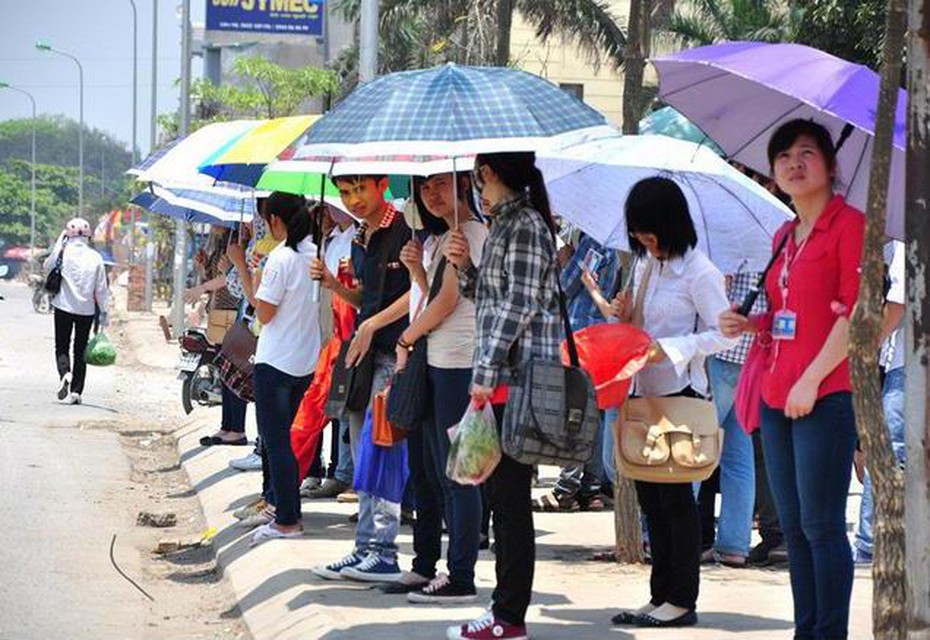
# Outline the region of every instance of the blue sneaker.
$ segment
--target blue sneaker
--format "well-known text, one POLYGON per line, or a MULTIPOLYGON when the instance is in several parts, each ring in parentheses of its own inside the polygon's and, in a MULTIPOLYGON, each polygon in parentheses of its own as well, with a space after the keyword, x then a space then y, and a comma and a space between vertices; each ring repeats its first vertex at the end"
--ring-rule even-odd
POLYGON ((347 568, 353 567, 363 562, 364 557, 354 552, 329 565, 315 567, 311 570, 314 574, 322 578, 330 580, 340 580, 344 578, 342 571, 347 568))
POLYGON ((396 582, 401 579, 402 573, 395 559, 385 560, 375 553, 370 553, 363 561, 355 565, 346 567, 340 571, 342 577, 365 582, 396 582))

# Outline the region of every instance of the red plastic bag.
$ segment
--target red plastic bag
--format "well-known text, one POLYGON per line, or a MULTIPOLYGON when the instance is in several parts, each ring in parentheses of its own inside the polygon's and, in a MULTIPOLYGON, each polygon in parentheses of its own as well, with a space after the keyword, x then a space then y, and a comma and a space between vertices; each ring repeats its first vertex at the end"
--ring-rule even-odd
MULTIPOLYGON (((645 366, 650 345, 652 341, 648 334, 630 324, 616 324, 600 323, 573 333, 581 365, 589 374, 595 387, 599 410, 618 406, 627 398, 633 375, 645 366)), ((565 365, 569 363, 567 341, 562 342, 562 360, 565 365)))

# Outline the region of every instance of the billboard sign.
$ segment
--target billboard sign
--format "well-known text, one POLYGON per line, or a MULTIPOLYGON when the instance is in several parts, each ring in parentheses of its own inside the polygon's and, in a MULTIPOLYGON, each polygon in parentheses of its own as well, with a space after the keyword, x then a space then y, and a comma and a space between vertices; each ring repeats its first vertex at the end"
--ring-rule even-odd
POLYGON ((324 0, 206 0, 206 29, 212 31, 228 31, 265 34, 323 36, 324 0))

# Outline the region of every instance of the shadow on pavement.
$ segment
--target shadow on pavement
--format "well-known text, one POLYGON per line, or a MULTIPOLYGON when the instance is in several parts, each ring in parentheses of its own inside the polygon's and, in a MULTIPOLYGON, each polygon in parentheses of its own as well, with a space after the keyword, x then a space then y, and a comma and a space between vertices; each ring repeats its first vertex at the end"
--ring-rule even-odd
POLYGON ((227 478, 238 474, 238 471, 229 467, 225 467, 196 483, 192 488, 196 492, 201 492, 227 478))
MULTIPOLYGON (((727 612, 705 612, 698 609, 699 622, 698 627, 704 629, 717 629, 729 632, 754 631, 771 631, 792 629, 794 625, 791 621, 752 615, 727 612)), ((602 626, 610 626, 610 618, 623 608, 619 606, 615 609, 555 609, 543 607, 541 614, 547 617, 562 621, 592 624, 602 626)))
MULTIPOLYGON (((358 640, 362 638, 380 638, 386 640, 413 640, 428 639, 433 640, 444 636, 446 627, 470 621, 475 615, 455 617, 454 610, 449 609, 451 615, 447 621, 429 620, 422 620, 354 625, 349 629, 334 629, 319 637, 319 640, 358 640)), ((619 629, 601 625, 596 628, 590 625, 576 627, 532 622, 526 627, 532 640, 564 640, 569 637, 575 640, 590 640, 608 638, 612 640, 634 640, 635 636, 619 629)))

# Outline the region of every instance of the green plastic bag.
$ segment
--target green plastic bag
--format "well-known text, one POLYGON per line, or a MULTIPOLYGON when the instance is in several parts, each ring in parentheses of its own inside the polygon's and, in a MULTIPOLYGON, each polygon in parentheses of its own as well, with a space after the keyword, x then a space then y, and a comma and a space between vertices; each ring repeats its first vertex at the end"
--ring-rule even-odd
POLYGON ((88 344, 84 354, 84 360, 86 364, 94 366, 108 366, 114 364, 117 355, 115 347, 109 340, 102 330, 94 335, 88 344))

